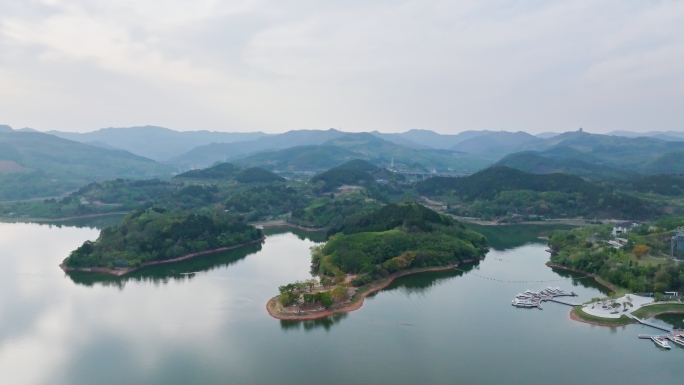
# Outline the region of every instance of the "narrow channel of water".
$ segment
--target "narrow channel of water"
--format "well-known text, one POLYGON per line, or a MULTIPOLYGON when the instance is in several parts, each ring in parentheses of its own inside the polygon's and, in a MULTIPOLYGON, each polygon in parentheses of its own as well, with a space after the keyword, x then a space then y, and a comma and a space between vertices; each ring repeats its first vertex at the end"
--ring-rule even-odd
MULTIPOLYGON (((264 303, 277 292, 277 285, 309 277, 309 247, 323 239, 321 234, 285 230, 271 231, 263 244, 170 265, 153 266, 124 278, 79 274, 66 275, 57 266, 70 250, 99 234, 85 222, 77 225, 0 224, 0 382, 10 384, 384 384, 483 384, 678 383, 684 375, 684 348, 662 351, 649 341, 637 339, 638 333, 654 333, 652 329, 637 325, 615 328, 596 327, 569 320, 569 306, 546 302, 543 310, 514 308, 509 304, 516 293, 555 285, 579 293, 578 302, 602 295, 602 289, 593 281, 569 272, 551 270, 543 264, 548 260, 544 242, 537 238, 548 230, 522 226, 483 229, 495 246, 484 261, 453 271, 419 274, 398 279, 388 288, 366 299, 364 306, 358 311, 324 320, 305 322, 282 322, 268 317, 264 303)), ((681 327, 682 315, 658 316, 660 322, 681 327)))

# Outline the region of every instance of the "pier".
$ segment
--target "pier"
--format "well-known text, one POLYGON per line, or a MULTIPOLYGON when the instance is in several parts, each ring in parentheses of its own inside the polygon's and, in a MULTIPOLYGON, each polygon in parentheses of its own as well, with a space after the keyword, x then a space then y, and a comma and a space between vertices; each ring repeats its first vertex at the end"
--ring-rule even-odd
POLYGON ((662 325, 659 325, 639 318, 631 314, 625 314, 629 317, 641 324, 661 330, 665 331, 669 333, 673 333, 674 331, 662 325))
POLYGON ((576 296, 575 292, 566 292, 557 287, 555 288, 548 287, 540 292, 535 292, 527 289, 524 293, 519 293, 512 302, 512 305, 518 307, 536 307, 541 310, 543 309, 541 303, 545 301, 550 301, 563 304, 570 306, 578 306, 580 305, 567 301, 555 297, 576 296))
POLYGON ((652 339, 650 340, 659 339, 663 340, 665 339, 669 340, 678 345, 684 347, 684 329, 670 329, 664 326, 653 323, 639 318, 633 315, 628 314, 628 316, 636 321, 641 324, 661 330, 669 332, 668 334, 660 335, 655 335, 639 334, 637 338, 644 339, 652 339))

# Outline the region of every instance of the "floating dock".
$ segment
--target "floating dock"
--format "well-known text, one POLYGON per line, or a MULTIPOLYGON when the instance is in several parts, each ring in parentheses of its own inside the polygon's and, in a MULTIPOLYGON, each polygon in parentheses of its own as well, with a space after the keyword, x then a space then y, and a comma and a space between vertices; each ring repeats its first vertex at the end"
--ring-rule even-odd
POLYGON ((684 347, 684 329, 671 329, 665 326, 653 323, 637 317, 631 314, 626 315, 639 323, 643 325, 651 327, 668 332, 668 334, 660 335, 655 335, 639 334, 637 338, 644 339, 651 339, 656 338, 667 339, 678 345, 684 347))
POLYGON ((557 299, 556 297, 572 296, 573 297, 578 295, 573 292, 566 292, 557 287, 555 288, 548 287, 545 289, 538 292, 527 290, 523 293, 519 293, 512 302, 512 305, 518 307, 536 307, 539 309, 543 309, 541 303, 545 301, 550 301, 572 306, 578 306, 581 304, 576 304, 565 300, 557 299))

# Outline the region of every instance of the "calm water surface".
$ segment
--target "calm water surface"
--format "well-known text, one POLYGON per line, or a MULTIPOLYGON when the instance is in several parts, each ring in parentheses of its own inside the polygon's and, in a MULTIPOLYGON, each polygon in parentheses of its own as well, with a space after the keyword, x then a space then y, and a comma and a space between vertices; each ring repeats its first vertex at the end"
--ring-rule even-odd
MULTIPOLYGON (((125 278, 63 273, 57 266, 70 251, 88 239, 95 239, 100 232, 86 221, 58 225, 0 224, 0 384, 561 384, 677 384, 684 378, 684 349, 659 350, 652 342, 638 339, 636 334, 657 332, 638 325, 615 328, 597 327, 570 321, 568 306, 546 302, 544 310, 516 309, 509 305, 515 294, 526 289, 538 290, 550 285, 579 292, 581 302, 603 294, 593 281, 564 272, 555 272, 543 265, 548 258, 543 241, 536 238, 548 231, 540 227, 475 228, 486 233, 495 248, 477 265, 463 266, 463 270, 415 275, 396 280, 392 286, 367 299, 361 310, 326 320, 296 324, 270 319, 264 305, 281 284, 309 277, 309 247, 322 240, 321 235, 287 231, 271 231, 263 244, 170 265, 147 268, 125 278), (539 283, 512 283, 488 280, 483 277, 507 281, 555 281, 539 283)), ((661 316, 658 322, 682 327, 682 315, 661 316)), ((106 220, 91 221, 96 226, 108 225, 106 220)))

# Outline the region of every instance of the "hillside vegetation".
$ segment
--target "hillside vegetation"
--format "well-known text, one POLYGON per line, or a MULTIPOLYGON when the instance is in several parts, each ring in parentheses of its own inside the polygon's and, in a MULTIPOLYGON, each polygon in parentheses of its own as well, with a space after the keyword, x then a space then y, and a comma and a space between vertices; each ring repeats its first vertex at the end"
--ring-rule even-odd
POLYGON ((612 226, 591 226, 562 232, 556 232, 551 235, 549 241, 549 246, 558 252, 551 256, 551 262, 557 264, 597 275, 609 282, 628 289, 633 292, 657 292, 661 293, 666 290, 684 291, 684 265, 664 258, 655 259, 640 255, 639 249, 656 251, 668 247, 661 239, 665 237, 669 240, 670 232, 657 232, 649 234, 646 227, 632 232, 628 235, 629 241, 623 249, 616 249, 604 242, 609 239, 612 226))
POLYGON ((353 283, 360 285, 401 270, 421 267, 450 265, 461 261, 481 258, 485 254, 486 238, 481 235, 467 229, 451 218, 444 216, 415 203, 391 204, 364 216, 354 223, 344 227, 341 232, 333 236, 319 253, 313 253, 313 263, 320 275, 336 276, 342 273, 351 273, 360 274, 353 283))
POLYGON ((126 216, 118 226, 104 228, 95 242, 87 241, 81 246, 70 253, 63 263, 67 266, 75 268, 92 267, 137 267, 148 262, 177 258, 189 254, 214 249, 233 246, 257 240, 262 237, 261 231, 249 225, 237 222, 231 216, 218 214, 210 217, 187 212, 175 211, 168 211, 161 209, 149 209, 134 212, 126 216))
POLYGON ((304 206, 309 203, 309 198, 304 194, 291 187, 287 187, 282 185, 264 186, 254 187, 242 192, 230 196, 224 203, 227 210, 245 214, 249 221, 257 220, 266 215, 274 216, 290 212, 304 206))
POLYGON ((60 195, 70 190, 74 190, 86 184, 94 181, 119 178, 140 179, 158 177, 170 177, 171 168, 149 159, 138 156, 125 151, 104 149, 37 132, 13 132, 0 133, 0 161, 8 161, 28 170, 11 173, 0 173, 0 200, 7 200, 60 195))
POLYGON ((536 154, 548 158, 570 158, 602 166, 607 166, 612 168, 651 174, 668 173, 684 173, 684 164, 676 153, 684 153, 684 141, 666 141, 654 138, 643 137, 633 138, 619 136, 592 134, 579 131, 575 132, 567 132, 548 139, 523 144, 517 147, 516 152, 525 151, 541 151, 536 154), (568 149, 572 149, 574 153, 569 152, 568 149))
POLYGON ((660 211, 649 203, 627 194, 613 192, 609 189, 586 181, 576 176, 556 173, 543 175, 531 174, 506 167, 493 167, 468 177, 458 178, 448 178, 436 177, 417 183, 416 188, 421 194, 436 196, 440 196, 454 208, 450 211, 457 215, 482 217, 529 216, 543 216, 548 217, 571 216, 623 218, 650 218, 659 215, 660 211))
POLYGON ((258 167, 253 167, 241 171, 235 176, 235 180, 241 183, 261 183, 280 182, 284 182, 286 178, 283 178, 272 172, 258 167))
POLYGON ((207 180, 234 180, 237 175, 244 169, 231 163, 221 163, 211 167, 200 169, 192 170, 176 175, 173 179, 184 179, 207 180))
POLYGON ((637 177, 639 174, 633 171, 615 168, 601 164, 583 160, 590 157, 583 156, 583 154, 575 150, 566 149, 560 155, 557 151, 537 152, 522 152, 509 155, 495 163, 493 167, 503 166, 534 174, 540 174, 561 173, 578 176, 590 180, 603 180, 607 179, 620 180, 637 177))
POLYGON ((356 192, 335 198, 326 197, 317 199, 307 206, 298 208, 293 211, 289 220, 290 222, 299 226, 314 228, 329 228, 329 234, 333 234, 346 224, 350 224, 372 211, 382 208, 382 204, 377 199, 370 199, 365 195, 359 192, 356 192))

